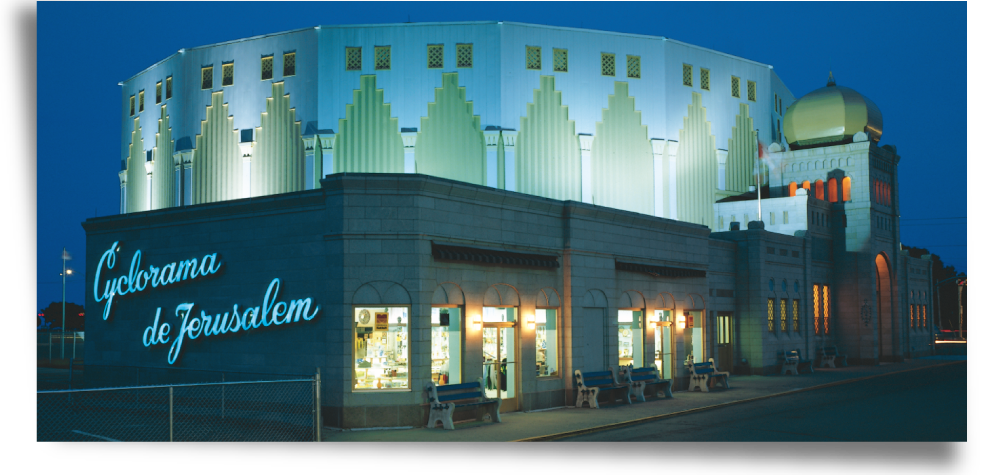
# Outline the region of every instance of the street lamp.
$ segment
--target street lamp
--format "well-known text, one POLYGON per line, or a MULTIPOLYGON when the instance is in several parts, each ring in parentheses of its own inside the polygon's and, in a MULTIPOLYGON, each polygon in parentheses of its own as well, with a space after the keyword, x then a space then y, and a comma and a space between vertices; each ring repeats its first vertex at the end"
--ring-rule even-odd
POLYGON ((62 295, 63 299, 62 308, 61 344, 61 359, 65 359, 65 302, 65 284, 67 275, 72 275, 73 271, 66 268, 66 261, 71 259, 70 255, 66 252, 65 246, 61 257, 63 262, 63 272, 61 273, 63 286, 62 295))

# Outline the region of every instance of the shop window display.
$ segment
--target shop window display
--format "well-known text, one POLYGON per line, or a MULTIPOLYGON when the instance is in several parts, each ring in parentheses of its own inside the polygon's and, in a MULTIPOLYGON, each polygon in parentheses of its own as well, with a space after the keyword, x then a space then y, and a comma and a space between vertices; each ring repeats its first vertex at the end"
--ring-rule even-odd
POLYGON ((432 380, 436 385, 459 384, 461 375, 461 350, 462 346, 461 323, 461 313, 459 308, 443 308, 433 307, 431 315, 431 372, 432 380))
POLYGON ((484 366, 482 370, 487 397, 506 399, 515 398, 515 368, 514 355, 516 308, 503 308, 483 307, 483 356, 484 366))
POLYGON ((657 322, 654 329, 655 333, 655 365, 661 378, 666 379, 671 379, 673 367, 675 357, 673 349, 674 339, 671 310, 655 310, 655 319, 657 322))
POLYGON ((684 330, 684 339, 685 347, 688 353, 686 359, 696 362, 701 362, 706 361, 704 347, 704 339, 703 310, 698 311, 686 311, 684 330))
POLYGON ((643 367, 643 344, 642 311, 634 310, 618 310, 618 334, 619 366, 633 365, 635 367, 643 367))
POLYGON ((355 368, 354 390, 386 390, 409 389, 409 313, 407 307, 356 307, 354 311, 355 343, 354 370, 355 368))
POLYGON ((535 321, 536 335, 536 368, 538 377, 554 377, 559 375, 558 349, 557 313, 557 309, 536 309, 535 321))

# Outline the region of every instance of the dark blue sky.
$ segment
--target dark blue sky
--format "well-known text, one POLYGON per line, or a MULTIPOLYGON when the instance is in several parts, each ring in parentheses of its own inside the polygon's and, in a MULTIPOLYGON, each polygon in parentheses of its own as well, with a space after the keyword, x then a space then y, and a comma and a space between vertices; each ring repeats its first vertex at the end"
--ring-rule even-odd
MULTIPOLYGON (((64 245, 74 257, 69 266, 83 274, 85 237, 80 223, 90 217, 117 213, 121 97, 119 83, 178 50, 251 36, 319 25, 383 23, 416 22, 491 20, 544 24, 663 36, 771 65, 797 98, 824 85, 831 69, 839 85, 853 88, 877 103, 885 118, 881 144, 894 144, 902 158, 899 169, 903 244, 928 248, 961 271, 966 271, 967 3, 492 3, 470 2, 440 3, 59 3, 38 3, 37 99, 37 307, 61 300, 60 253, 64 245)), ((82 274, 67 281, 67 300, 84 304, 84 279, 82 274)))

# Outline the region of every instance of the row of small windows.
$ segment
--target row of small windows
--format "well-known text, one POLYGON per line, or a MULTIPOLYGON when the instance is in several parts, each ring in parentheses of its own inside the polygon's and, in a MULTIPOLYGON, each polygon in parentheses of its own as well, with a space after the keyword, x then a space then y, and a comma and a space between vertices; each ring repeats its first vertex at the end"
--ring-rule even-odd
POLYGON ((909 317, 910 328, 915 329, 927 329, 927 306, 919 304, 910 304, 909 309, 910 313, 909 317))
POLYGON ((884 181, 877 179, 873 179, 873 201, 876 203, 887 206, 892 206, 892 200, 891 185, 884 181))
MULTIPOLYGON (((693 87, 693 66, 689 64, 683 63, 683 85, 689 87, 693 87)), ((700 68, 700 89, 710 91, 710 71, 706 68, 700 68)), ((741 78, 735 76, 731 76, 731 96, 737 98, 741 98, 741 78)), ((756 87, 756 82, 747 79, 747 100, 754 102, 757 100, 756 87)))
POLYGON ((876 216, 875 224, 877 228, 888 231, 891 230, 891 225, 892 223, 890 219, 883 216, 876 216))
MULTIPOLYGON (((473 43, 457 43, 456 48, 456 68, 473 68, 473 43)), ((444 68, 444 44, 429 44, 427 48, 427 69, 439 69, 444 68)), ((345 47, 345 71, 361 71, 363 66, 362 47, 345 47)), ((391 70, 391 46, 374 46, 374 70, 379 71, 391 70)))
POLYGON ((813 317, 815 334, 819 336, 831 334, 830 319, 830 289, 828 285, 820 284, 813 284, 813 317))
MULTIPOLYGON (((266 81, 273 79, 273 55, 263 56, 259 61, 260 81, 266 81)), ((221 64, 221 87, 234 86, 234 61, 229 61, 221 64)), ((297 69, 297 58, 294 52, 283 54, 283 77, 294 76, 297 69)), ((201 69, 200 80, 200 89, 213 89, 214 85, 214 67, 212 66, 205 66, 201 69)))
POLYGON ((800 303, 799 299, 790 299, 790 305, 788 305, 789 299, 781 299, 767 298, 767 319, 769 333, 775 333, 779 325, 779 330, 781 334, 791 333, 798 334, 800 329, 799 322, 799 311, 800 303), (779 315, 775 310, 779 302, 779 315), (788 312, 790 306, 790 318, 788 312), (787 324, 790 319, 791 325, 787 324))
POLYGON ((775 107, 775 112, 782 116, 786 115, 786 108, 782 104, 782 98, 775 93, 774 95, 775 107))
MULTIPOLYGON (((838 197, 838 183, 836 178, 829 178, 825 186, 823 180, 817 180, 813 183, 807 180, 802 182, 801 187, 806 190, 809 195, 814 195, 816 199, 832 202, 835 203, 839 201, 851 201, 851 177, 843 177, 838 197)), ((796 196, 798 186, 797 182, 790 182, 788 189, 788 196, 796 196)))
MULTIPOLYGON (((137 95, 131 95, 129 100, 130 106, 130 110, 129 115, 132 116, 139 112, 144 112, 144 104, 145 90, 140 90, 137 95), (139 109, 136 108, 138 104, 139 109)), ((164 100, 170 99, 172 96, 172 77, 170 76, 164 80, 164 91, 165 93, 164 100)), ((162 81, 158 81, 156 85, 155 104, 161 104, 162 100, 162 81)))

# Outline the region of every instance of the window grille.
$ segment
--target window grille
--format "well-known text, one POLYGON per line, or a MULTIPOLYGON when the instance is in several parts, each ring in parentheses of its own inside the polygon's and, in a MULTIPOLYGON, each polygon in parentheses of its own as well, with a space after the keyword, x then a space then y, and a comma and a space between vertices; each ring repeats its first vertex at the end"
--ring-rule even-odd
POLYGON ((162 100, 162 83, 163 82, 159 81, 156 84, 156 104, 160 104, 162 100))
POLYGON ((283 74, 286 78, 286 76, 295 76, 295 52, 284 53, 284 67, 283 74))
POLYGON ((166 78, 165 83, 165 100, 170 99, 172 96, 172 79, 174 79, 170 76, 166 78))
POLYGON ((201 89, 205 90, 212 88, 213 80, 213 66, 202 68, 202 74, 201 89))
POLYGON ((229 86, 233 85, 234 81, 233 75, 234 67, 234 63, 230 63, 222 65, 222 86, 229 86))
POLYGON ((785 334, 788 330, 787 313, 787 299, 780 299, 780 331, 785 334))
POLYGON ((473 68, 473 44, 457 44, 456 49, 457 68, 473 68))
POLYGON ((747 81, 747 93, 749 101, 756 101, 756 83, 753 81, 747 81))
POLYGON ((130 116, 135 115, 135 96, 131 95, 130 98, 130 116))
POLYGON ((700 73, 700 85, 701 89, 709 91, 710 89, 710 81, 709 77, 710 73, 708 69, 704 68, 701 68, 700 73))
POLYGON ((604 76, 615 76, 615 55, 612 53, 601 53, 601 74, 604 76))
POLYGON ((768 326, 768 330, 770 333, 774 333, 775 324, 774 313, 774 298, 768 298, 767 303, 768 326))
POLYGON ((828 285, 823 285, 822 288, 823 292, 823 296, 822 300, 823 304, 823 311, 824 333, 829 336, 830 332, 830 298, 829 289, 828 285))
POLYGON ((799 332, 799 319, 798 315, 799 307, 799 300, 793 298, 792 303, 792 330, 795 334, 799 332))
POLYGON ((443 68, 443 45, 440 44, 436 45, 428 45, 427 64, 429 68, 434 69, 438 69, 443 68))
POLYGON ((143 112, 144 110, 144 92, 142 89, 138 94, 139 112, 143 112))
POLYGON ((346 54, 345 69, 348 71, 360 71, 362 68, 362 58, 361 47, 345 47, 346 54))
POLYGON ((736 98, 740 98, 740 78, 733 76, 731 78, 731 95, 736 98))
POLYGON ((376 46, 374 49, 375 70, 391 70, 391 46, 376 46))
POLYGON ((687 64, 683 64, 683 85, 686 86, 692 87, 693 83, 693 77, 692 66, 687 64))
POLYGON ((640 79, 641 75, 641 61, 639 56, 627 55, 627 78, 633 78, 640 79))
POLYGON ((922 324, 922 328, 926 329, 927 327, 927 316, 926 305, 921 305, 920 308, 920 316, 922 321, 921 326, 922 324))
POLYGON ((541 70, 541 48, 537 46, 526 46, 526 69, 535 70, 541 70))
POLYGON ((568 72, 568 53, 566 49, 558 49, 554 48, 553 51, 553 70, 556 72, 568 72))
POLYGON ((813 301, 814 323, 814 330, 816 335, 820 335, 820 304, 819 285, 814 283, 813 288, 813 301))
POLYGON ((268 56, 261 59, 261 80, 271 80, 273 76, 273 56, 268 56))

